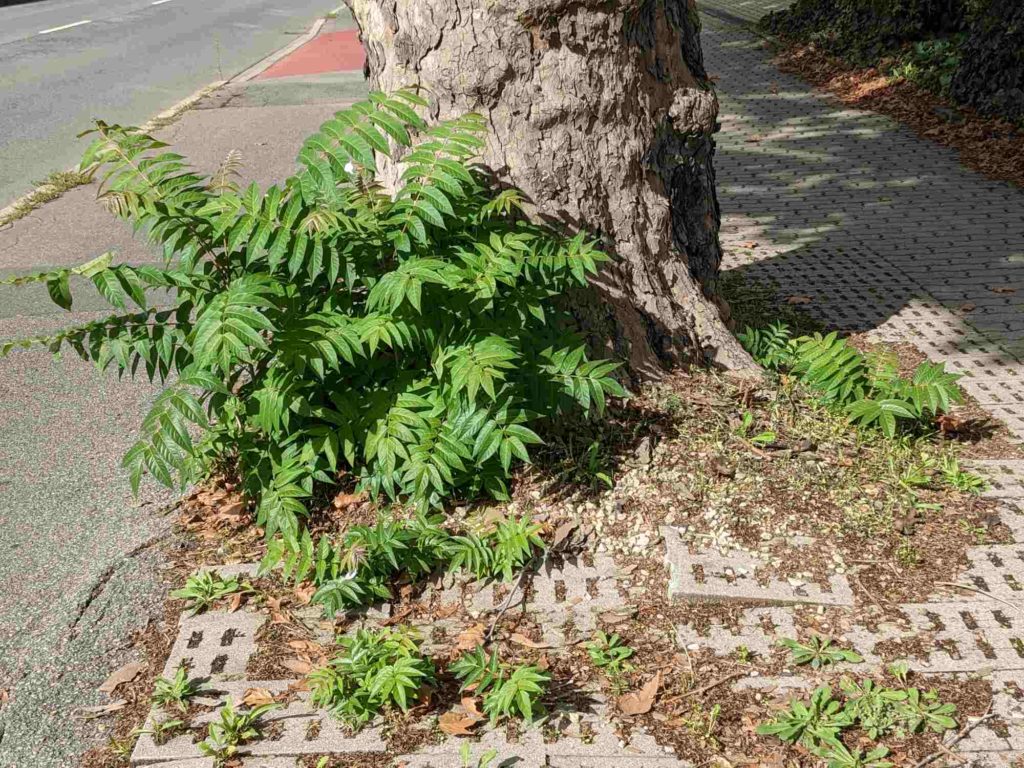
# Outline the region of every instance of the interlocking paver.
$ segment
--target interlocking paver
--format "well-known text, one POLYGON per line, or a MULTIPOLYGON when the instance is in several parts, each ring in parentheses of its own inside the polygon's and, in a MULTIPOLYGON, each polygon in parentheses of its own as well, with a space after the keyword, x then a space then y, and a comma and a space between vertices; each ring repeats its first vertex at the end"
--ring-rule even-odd
MULTIPOLYGON (((716 78, 722 113, 715 167, 723 219, 724 270, 738 270, 751 280, 775 285, 781 296, 800 295, 812 299, 801 308, 828 325, 848 332, 871 332, 882 340, 911 342, 929 357, 965 375, 963 385, 1019 438, 1024 438, 1024 267, 1024 193, 1012 185, 988 180, 960 166, 954 152, 919 138, 886 117, 848 107, 775 68, 759 38, 741 26, 705 14, 703 40, 707 69, 716 78)), ((769 0, 703 0, 704 12, 753 20, 784 4, 769 0)))
POLYGON ((168 657, 163 673, 164 677, 172 677, 179 666, 183 663, 187 664, 193 676, 208 677, 215 679, 238 678, 244 676, 247 663, 255 650, 255 636, 266 619, 260 614, 248 611, 227 612, 223 611, 211 611, 193 616, 182 616, 179 625, 179 633, 168 657))
POLYGON ((718 600, 737 600, 775 604, 797 604, 802 603, 822 605, 853 606, 854 602, 852 591, 844 575, 833 574, 827 586, 801 581, 786 581, 771 577, 758 578, 757 571, 764 563, 752 555, 735 549, 726 554, 715 548, 692 551, 679 529, 671 526, 663 526, 661 532, 665 540, 666 558, 670 573, 668 592, 670 597, 718 600))

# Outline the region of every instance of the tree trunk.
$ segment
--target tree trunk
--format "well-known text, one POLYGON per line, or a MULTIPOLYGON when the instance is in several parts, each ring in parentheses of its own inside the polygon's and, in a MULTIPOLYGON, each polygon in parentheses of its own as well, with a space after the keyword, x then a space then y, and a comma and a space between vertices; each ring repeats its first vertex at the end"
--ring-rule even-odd
POLYGON ((686 0, 346 0, 360 27, 372 87, 386 92, 418 84, 435 102, 433 117, 443 118, 474 111, 489 118, 490 132, 484 161, 502 180, 521 189, 533 203, 532 214, 597 236, 616 260, 597 281, 600 300, 579 308, 591 325, 599 319, 608 343, 638 376, 657 377, 667 365, 693 361, 735 369, 755 366, 725 325, 715 287, 722 254, 718 239, 719 216, 712 163, 718 104, 703 66, 696 7, 686 0))

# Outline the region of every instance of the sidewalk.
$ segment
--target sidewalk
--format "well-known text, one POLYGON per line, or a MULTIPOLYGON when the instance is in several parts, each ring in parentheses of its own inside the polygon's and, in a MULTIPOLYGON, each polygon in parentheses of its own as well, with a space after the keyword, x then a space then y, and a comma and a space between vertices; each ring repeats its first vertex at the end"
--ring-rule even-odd
MULTIPOLYGON (((850 332, 871 332, 882 340, 911 342, 930 358, 964 375, 965 389, 1023 440, 1024 432, 1024 190, 987 179, 961 167, 954 152, 924 140, 884 116, 850 108, 775 68, 760 39, 742 26, 705 14, 702 38, 707 68, 716 81, 721 106, 716 165, 726 269, 776 286, 781 297, 809 297, 801 307, 831 327, 850 332)), ((772 0, 744 0, 745 13, 753 20, 758 4, 765 12, 777 4, 772 0)), ((734 11, 737 4, 729 0, 704 0, 705 10, 734 11)))

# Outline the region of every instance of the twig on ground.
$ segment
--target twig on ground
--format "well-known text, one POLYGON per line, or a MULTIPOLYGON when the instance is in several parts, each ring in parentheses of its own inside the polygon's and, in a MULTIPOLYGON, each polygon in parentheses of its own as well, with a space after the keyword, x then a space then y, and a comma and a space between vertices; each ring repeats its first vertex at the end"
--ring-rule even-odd
POLYGON ((865 586, 860 579, 858 573, 852 573, 854 578, 854 582, 867 596, 874 605, 881 610, 884 610, 883 605, 879 601, 865 586))
MULTIPOLYGON (((527 571, 531 570, 532 561, 523 566, 515 583, 493 620, 486 636, 488 643, 492 638, 498 623, 511 604, 514 597, 521 587, 522 583, 527 571)), ((547 559, 547 551, 545 550, 544 557, 541 564, 542 569, 547 559)))
POLYGON ((971 731, 979 726, 983 723, 994 718, 996 714, 991 712, 991 701, 985 714, 976 721, 965 725, 953 739, 941 749, 928 755, 913 766, 913 768, 923 768, 944 755, 955 745, 964 739, 971 731))
POLYGON ((684 693, 678 696, 666 700, 666 703, 671 702, 676 702, 691 697, 698 696, 723 684, 737 678, 746 676, 748 673, 744 671, 738 671, 725 676, 699 688, 684 693))
POLYGON ((988 592, 978 588, 953 582, 936 582, 935 586, 942 586, 953 587, 977 593, 1008 606, 1020 613, 1024 612, 1019 606, 996 596, 988 592))

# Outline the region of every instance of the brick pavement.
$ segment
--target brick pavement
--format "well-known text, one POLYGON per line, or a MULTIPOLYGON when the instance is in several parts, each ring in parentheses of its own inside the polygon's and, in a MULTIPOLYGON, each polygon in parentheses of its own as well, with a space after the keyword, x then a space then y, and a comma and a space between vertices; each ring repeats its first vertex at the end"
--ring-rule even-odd
MULTIPOLYGON (((704 14, 703 44, 708 71, 715 77, 722 110, 716 167, 723 222, 724 270, 739 272, 753 281, 773 283, 783 296, 807 296, 811 302, 802 307, 830 326, 849 332, 871 332, 883 340, 911 342, 929 357, 964 375, 965 389, 1022 439, 1024 434, 1024 192, 1009 184, 989 180, 960 166, 954 152, 922 139, 882 115, 849 108, 796 78, 778 72, 759 38, 744 27, 704 14)), ((704 8, 729 8, 730 0, 710 0, 704 8)))

